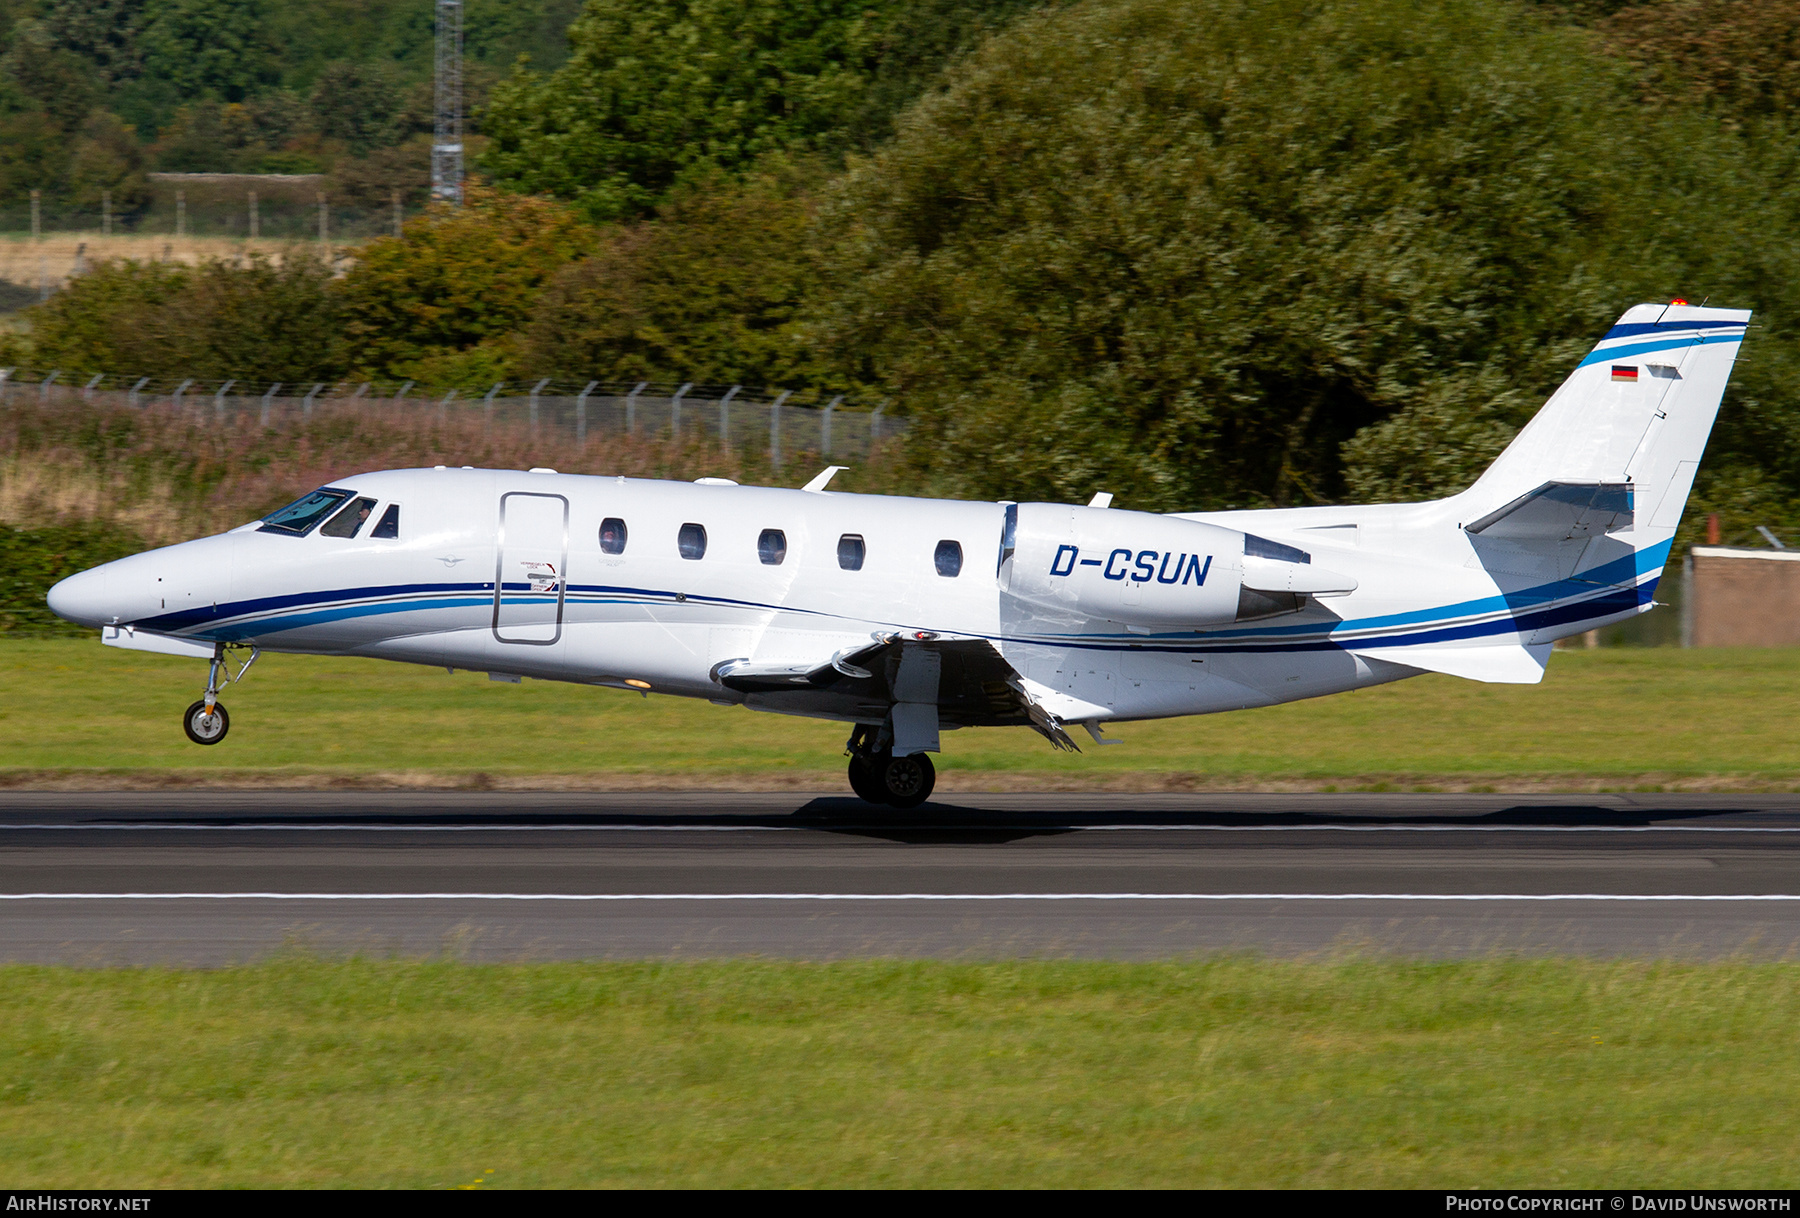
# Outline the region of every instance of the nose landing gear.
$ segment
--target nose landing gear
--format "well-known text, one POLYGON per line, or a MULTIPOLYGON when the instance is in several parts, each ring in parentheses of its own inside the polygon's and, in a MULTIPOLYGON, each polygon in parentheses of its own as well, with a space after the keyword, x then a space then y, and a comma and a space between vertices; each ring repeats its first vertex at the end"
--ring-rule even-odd
POLYGON ((221 685, 241 681, 261 652, 252 647, 250 656, 233 677, 226 655, 227 644, 217 643, 209 671, 208 684, 203 698, 192 703, 183 714, 183 729, 191 742, 201 745, 213 745, 223 740, 229 731, 230 721, 225 707, 217 699, 221 685))
POLYGON ((847 746, 851 756, 848 768, 849 781, 853 791, 865 801, 904 810, 918 807, 930 797, 935 785, 935 767, 926 753, 918 753, 896 758, 891 754, 891 734, 867 725, 860 725, 853 731, 847 746))
POLYGON ((213 701, 209 708, 207 699, 200 699, 191 704, 184 713, 183 726, 187 737, 193 742, 200 745, 213 745, 223 740, 229 729, 229 716, 223 704, 213 701))

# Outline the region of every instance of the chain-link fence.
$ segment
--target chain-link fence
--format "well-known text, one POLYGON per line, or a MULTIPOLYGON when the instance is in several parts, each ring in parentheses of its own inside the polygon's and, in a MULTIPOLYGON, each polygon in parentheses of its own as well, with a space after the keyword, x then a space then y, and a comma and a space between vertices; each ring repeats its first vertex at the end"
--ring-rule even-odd
POLYGON ((796 401, 791 390, 696 384, 585 382, 549 379, 518 383, 498 382, 482 392, 426 391, 411 383, 269 383, 112 375, 66 375, 59 369, 0 368, 0 403, 28 393, 44 404, 75 403, 143 408, 156 404, 193 411, 221 426, 272 425, 286 419, 310 417, 317 411, 359 406, 403 411, 443 421, 480 418, 484 426, 522 426, 537 434, 558 430, 582 444, 591 434, 628 434, 654 440, 708 439, 725 448, 765 452, 773 467, 802 452, 836 460, 863 461, 904 435, 905 421, 889 414, 887 401, 861 403, 839 395, 796 401))

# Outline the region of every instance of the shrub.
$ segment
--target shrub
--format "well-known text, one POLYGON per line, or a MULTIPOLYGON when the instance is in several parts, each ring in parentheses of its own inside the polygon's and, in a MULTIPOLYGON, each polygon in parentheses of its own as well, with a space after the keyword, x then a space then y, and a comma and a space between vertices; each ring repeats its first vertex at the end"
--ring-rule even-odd
POLYGON ((106 373, 284 382, 336 378, 345 368, 339 305, 328 264, 303 246, 287 250, 278 260, 253 251, 241 265, 216 260, 198 265, 126 261, 101 263, 44 303, 29 310, 35 361, 76 374, 106 373))
POLYGON ((0 523, 0 635, 78 634, 86 630, 62 621, 49 611, 44 598, 50 587, 67 576, 145 549, 142 539, 130 530, 105 521, 94 520, 25 530, 0 523))
MULTIPOLYGON (((341 285, 342 317, 352 363, 365 375, 374 378, 434 380, 420 369, 426 360, 445 368, 447 357, 505 339, 527 319, 539 292, 557 270, 592 247, 596 234, 567 206, 552 200, 497 193, 472 184, 465 207, 440 209, 407 225, 401 238, 384 238, 367 243, 341 285)), ((463 388, 480 387, 451 380, 463 388)))
POLYGON ((593 256, 560 269, 537 304, 523 336, 520 360, 534 369, 610 381, 663 380, 798 387, 830 380, 807 341, 799 321, 817 279, 809 252, 812 200, 799 189, 800 173, 789 168, 757 174, 741 187, 721 178, 682 191, 651 220, 611 230, 593 256))

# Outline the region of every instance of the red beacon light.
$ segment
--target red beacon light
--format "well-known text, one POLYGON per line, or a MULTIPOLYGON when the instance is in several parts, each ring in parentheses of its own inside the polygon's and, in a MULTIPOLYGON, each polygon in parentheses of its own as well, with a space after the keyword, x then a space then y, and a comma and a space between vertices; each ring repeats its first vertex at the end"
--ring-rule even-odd
POLYGON ((1689 303, 1686 299, 1676 298, 1670 301, 1670 306, 1687 306, 1689 303))

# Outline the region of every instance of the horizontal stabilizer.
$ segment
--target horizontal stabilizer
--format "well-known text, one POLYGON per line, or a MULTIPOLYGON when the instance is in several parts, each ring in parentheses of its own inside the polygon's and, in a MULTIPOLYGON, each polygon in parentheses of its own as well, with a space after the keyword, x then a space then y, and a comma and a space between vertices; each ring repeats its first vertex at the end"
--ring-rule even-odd
POLYGON ((1548 482, 1464 527, 1467 532, 1489 538, 1515 541, 1579 539, 1632 527, 1634 488, 1626 482, 1548 482))
POLYGON ((1551 644, 1468 647, 1444 647, 1428 644, 1387 647, 1346 648, 1353 654, 1419 669, 1489 683, 1534 684, 1541 682, 1551 649, 1551 644))

